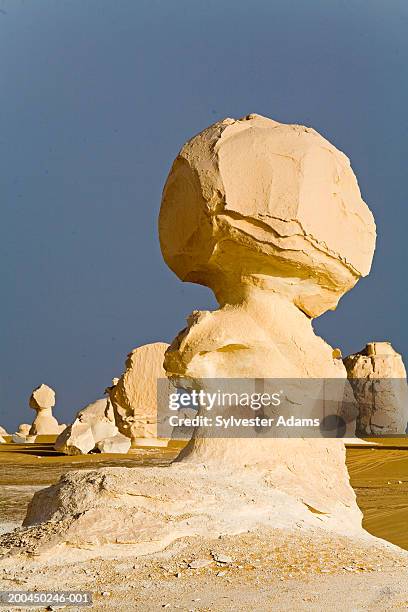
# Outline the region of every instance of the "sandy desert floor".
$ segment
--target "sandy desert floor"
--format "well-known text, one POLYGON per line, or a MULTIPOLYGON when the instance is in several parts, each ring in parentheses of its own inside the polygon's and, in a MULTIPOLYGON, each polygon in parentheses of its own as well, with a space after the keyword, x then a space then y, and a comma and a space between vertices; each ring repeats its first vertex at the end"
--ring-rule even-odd
MULTIPOLYGON (((99 559, 67 565, 50 567, 35 558, 28 562, 19 557, 2 560, 0 570, 0 590, 48 590, 67 589, 88 590, 93 593, 93 610, 143 611, 166 610, 200 611, 331 610, 389 610, 408 609, 408 552, 393 547, 362 540, 358 541, 330 534, 290 533, 278 530, 261 531, 209 540, 189 538, 176 542, 163 552, 138 558, 130 556, 116 561, 99 559), (221 563, 213 558, 222 555, 228 558, 221 563)), ((93 468, 99 466, 120 465, 126 467, 167 464, 177 453, 178 449, 146 449, 131 455, 93 455, 74 457, 57 456, 49 442, 45 440, 28 448, 15 445, 0 445, 0 528, 6 532, 21 523, 28 502, 34 491, 58 480, 60 474, 68 470, 93 468)), ((408 548, 407 522, 408 514, 408 447, 403 440, 389 440, 380 448, 354 447, 347 450, 347 464, 360 506, 364 513, 364 526, 373 534, 408 548)), ((42 611, 45 607, 31 608, 42 611)))

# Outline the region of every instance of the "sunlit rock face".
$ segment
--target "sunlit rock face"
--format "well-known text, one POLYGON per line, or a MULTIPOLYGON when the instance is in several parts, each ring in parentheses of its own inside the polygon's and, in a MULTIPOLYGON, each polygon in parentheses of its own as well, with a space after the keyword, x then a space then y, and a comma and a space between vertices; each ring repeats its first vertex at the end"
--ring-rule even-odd
POLYGON ((267 286, 294 303, 309 316, 314 317, 336 306, 340 297, 369 272, 375 244, 375 226, 372 214, 363 200, 348 158, 312 128, 284 124, 253 114, 239 120, 225 119, 209 127, 186 143, 174 162, 164 189, 159 222, 161 248, 166 263, 181 279, 206 285, 212 288, 221 304, 243 282, 267 286))
POLYGON ((408 418, 408 389, 406 377, 406 370, 401 355, 395 351, 389 342, 370 342, 361 352, 345 357, 344 362, 358 406, 358 414, 356 426, 357 435, 405 434, 408 418))
POLYGON ((157 342, 135 348, 128 356, 125 365, 125 371, 112 387, 107 390, 113 407, 116 423, 120 433, 130 438, 133 448, 145 445, 160 445, 157 436, 158 410, 158 379, 166 379, 166 373, 163 367, 164 355, 169 344, 161 342, 157 342))

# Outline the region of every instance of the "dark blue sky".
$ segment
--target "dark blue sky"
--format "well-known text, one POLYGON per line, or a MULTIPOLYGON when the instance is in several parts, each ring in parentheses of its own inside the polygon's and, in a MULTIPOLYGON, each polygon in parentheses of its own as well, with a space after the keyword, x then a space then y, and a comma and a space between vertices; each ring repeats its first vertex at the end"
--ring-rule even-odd
POLYGON ((27 401, 32 388, 43 381, 57 389, 56 417, 66 421, 85 404, 99 397, 113 376, 120 375, 127 352, 141 343, 172 340, 191 310, 215 307, 209 289, 181 283, 165 266, 158 247, 157 220, 163 184, 172 161, 185 140, 219 118, 258 112, 280 121, 312 125, 350 157, 364 197, 375 214, 379 236, 372 274, 342 300, 338 309, 314 322, 317 331, 346 354, 357 350, 370 340, 388 340, 407 357, 407 200, 408 116, 407 49, 408 3, 404 0, 251 0, 0 0, 0 47, 1 307, 0 424, 12 429, 33 417, 27 401))

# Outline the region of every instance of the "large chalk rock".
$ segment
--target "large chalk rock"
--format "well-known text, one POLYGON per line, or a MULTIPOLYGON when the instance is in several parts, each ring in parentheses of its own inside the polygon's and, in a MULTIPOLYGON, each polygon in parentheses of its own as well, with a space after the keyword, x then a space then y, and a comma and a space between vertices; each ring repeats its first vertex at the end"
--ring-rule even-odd
POLYGON ((58 451, 69 455, 82 454, 86 454, 93 450, 97 443, 114 436, 119 432, 115 424, 112 406, 107 398, 102 398, 90 404, 78 412, 73 423, 64 430, 57 439, 54 448, 58 451))
POLYGON ((55 404, 55 394, 54 390, 45 384, 41 384, 40 386, 33 390, 29 402, 30 407, 35 410, 37 414, 30 428, 30 435, 57 435, 61 432, 63 428, 52 414, 52 409, 55 404))
MULTIPOLYGON (((176 387, 207 389, 218 378, 256 380, 269 378, 314 379, 336 379, 347 388, 347 372, 337 352, 314 333, 311 319, 336 305, 341 296, 369 271, 375 243, 374 219, 363 201, 348 158, 311 128, 281 124, 255 114, 239 120, 225 119, 203 131, 184 146, 174 163, 164 189, 159 224, 161 247, 165 261, 182 280, 200 283, 212 288, 220 305, 214 312, 195 312, 165 354, 164 368, 176 387)), ((60 529, 54 543, 67 542, 72 546, 92 542, 98 555, 105 544, 110 551, 121 542, 137 546, 136 553, 156 550, 183 536, 217 535, 261 528, 265 524, 294 529, 313 526, 362 535, 361 514, 349 482, 343 441, 336 439, 268 438, 253 427, 252 437, 216 439, 207 428, 197 427, 191 441, 171 467, 68 474, 56 486, 36 494, 27 514, 26 526, 49 520, 50 534, 60 529)), ((143 410, 141 405, 136 413, 126 394, 116 404, 122 406, 121 418, 130 428, 143 410)), ((228 413, 249 417, 233 406, 228 413)), ((41 524, 37 534, 46 533, 48 528, 41 524)), ((136 389, 140 375, 131 386, 136 389)))
POLYGON ((157 440, 158 406, 158 379, 166 379, 166 373, 163 367, 164 354, 169 345, 162 342, 157 342, 135 348, 127 357, 124 372, 115 385, 108 389, 115 415, 115 421, 120 432, 131 439, 132 447, 145 446, 147 442, 151 445, 160 445, 160 440, 157 440))
POLYGON ((0 435, 4 436, 5 434, 5 436, 9 435, 6 430, 2 427, 0 425, 0 435))
POLYGON ((92 434, 92 431, 89 425, 85 423, 81 423, 79 420, 75 420, 72 424, 68 425, 66 429, 59 435, 54 445, 54 449, 62 453, 69 455, 87 454, 95 448, 95 441, 92 434))
POLYGON ((406 377, 406 370, 401 355, 396 352, 389 342, 370 342, 361 352, 345 357, 344 362, 359 409, 356 426, 357 435, 405 434, 408 418, 408 389, 406 377))

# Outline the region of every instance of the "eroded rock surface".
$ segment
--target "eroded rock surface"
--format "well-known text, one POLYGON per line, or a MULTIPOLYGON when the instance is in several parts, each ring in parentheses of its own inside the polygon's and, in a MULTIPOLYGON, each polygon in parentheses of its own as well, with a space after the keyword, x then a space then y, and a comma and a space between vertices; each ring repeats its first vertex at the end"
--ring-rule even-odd
POLYGON ((118 430, 115 424, 112 406, 107 398, 102 398, 88 405, 77 413, 74 422, 65 429, 56 440, 55 449, 65 454, 86 454, 95 449, 96 445, 107 438, 111 438, 117 434, 118 430))
POLYGON ((278 490, 273 481, 257 470, 249 469, 239 474, 227 469, 208 470, 203 466, 175 464, 170 467, 151 467, 143 469, 103 468, 99 470, 70 472, 62 476, 57 484, 35 493, 23 524, 27 531, 17 532, 14 537, 17 543, 21 537, 37 555, 50 555, 55 545, 64 541, 68 546, 55 548, 59 562, 64 559, 64 554, 71 558, 74 546, 76 559, 87 558, 97 555, 114 556, 122 554, 143 555, 165 548, 173 541, 186 536, 210 536, 254 530, 261 525, 277 528, 313 528, 364 537, 364 532, 354 523, 349 521, 340 506, 336 515, 319 513, 292 494, 278 490))
POLYGON ((401 355, 396 352, 389 342, 370 342, 361 352, 348 356, 343 360, 357 401, 359 411, 357 419, 356 430, 357 435, 405 434, 408 418, 408 390, 406 376, 406 370, 401 355))

